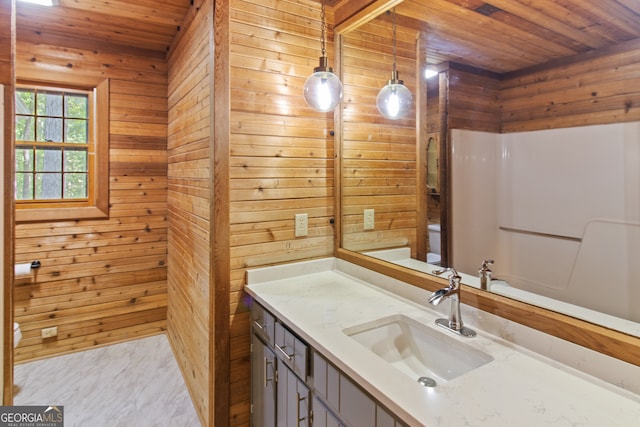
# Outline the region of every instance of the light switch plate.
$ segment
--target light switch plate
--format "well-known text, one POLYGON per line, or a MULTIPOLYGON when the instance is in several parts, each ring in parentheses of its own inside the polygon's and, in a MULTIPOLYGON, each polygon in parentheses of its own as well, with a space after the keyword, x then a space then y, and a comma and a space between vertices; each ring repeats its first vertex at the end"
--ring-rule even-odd
POLYGON ((308 216, 307 212, 302 214, 295 214, 295 237, 302 237, 308 235, 308 216))
POLYGON ((375 228, 374 213, 374 209, 364 209, 364 230, 372 230, 375 228))

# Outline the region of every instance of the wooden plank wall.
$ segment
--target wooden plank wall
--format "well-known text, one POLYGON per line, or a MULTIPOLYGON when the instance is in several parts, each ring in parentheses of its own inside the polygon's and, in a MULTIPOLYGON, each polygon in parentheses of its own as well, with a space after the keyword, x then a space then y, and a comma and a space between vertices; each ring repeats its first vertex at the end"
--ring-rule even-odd
POLYGON ((214 29, 211 2, 205 0, 187 27, 183 28, 169 55, 169 80, 168 95, 169 115, 168 138, 168 196, 169 218, 168 246, 169 256, 168 289, 169 300, 168 315, 168 334, 175 356, 203 425, 208 425, 210 407, 214 397, 209 394, 211 333, 210 322, 211 273, 210 268, 211 245, 210 232, 210 200, 212 196, 212 173, 210 162, 212 130, 210 124, 213 112, 210 88, 212 83, 211 56, 211 31, 214 29))
POLYGON ((15 317, 21 326, 23 338, 14 355, 17 363, 160 333, 166 329, 167 219, 167 160, 166 143, 167 121, 167 66, 162 54, 97 43, 87 40, 66 38, 18 28, 16 70, 17 78, 40 82, 54 81, 78 84, 95 84, 105 78, 110 78, 110 192, 110 218, 102 220, 84 220, 17 224, 15 231, 15 256, 18 263, 39 259, 42 265, 34 282, 16 286, 14 290, 15 317), (40 337, 42 328, 58 326, 58 338, 44 340, 40 337))
MULTIPOLYGON (((245 426, 249 424, 249 321, 246 295, 242 292, 246 269, 255 267, 333 255, 334 238, 331 220, 334 216, 334 139, 330 132, 333 128, 333 114, 316 113, 306 105, 302 95, 304 82, 318 64, 320 53, 320 4, 311 0, 233 0, 230 4, 231 127, 230 132, 230 217, 231 279, 230 288, 231 338, 231 426, 245 426), (309 233, 307 237, 294 237, 294 217, 296 213, 308 213, 309 233)), ((327 51, 330 63, 335 66, 332 34, 329 27, 327 51)), ((327 23, 333 23, 332 10, 327 7, 327 23)))
POLYGON ((587 125, 634 121, 640 120, 640 42, 636 40, 613 48, 579 56, 577 61, 567 62, 560 62, 554 67, 507 75, 501 85, 500 101, 502 108, 502 133, 587 125))
POLYGON ((388 20, 383 23, 379 18, 345 35, 343 52, 344 104, 342 165, 343 175, 343 224, 343 248, 357 251, 409 246, 414 257, 416 250, 416 135, 415 125, 416 61, 416 32, 397 27, 397 68, 400 78, 411 91, 414 97, 414 107, 408 117, 395 121, 385 119, 378 111, 376 105, 377 94, 390 78, 392 67, 392 28, 388 20), (363 210, 372 208, 375 212, 375 230, 363 231, 363 210))
POLYGON ((13 275, 13 198, 8 195, 13 195, 12 176, 13 165, 12 156, 13 148, 11 143, 13 136, 13 103, 14 76, 13 57, 15 45, 13 37, 14 20, 12 10, 15 6, 13 0, 0 0, 0 82, 4 87, 4 115, 0 117, 3 122, 2 155, 3 168, 2 183, 3 187, 2 218, 1 225, 3 239, 2 243, 3 267, 1 282, 2 286, 0 301, 3 308, 0 312, 3 338, 1 351, 2 371, 0 378, 2 382, 2 405, 8 405, 12 404, 13 391, 11 386, 13 382, 13 351, 12 347, 13 331, 11 322, 12 294, 10 285, 13 275))
POLYGON ((501 113, 499 100, 500 81, 495 77, 485 75, 471 71, 456 69, 453 65, 449 70, 449 106, 448 125, 449 129, 464 129, 488 132, 500 132, 500 118, 501 113))

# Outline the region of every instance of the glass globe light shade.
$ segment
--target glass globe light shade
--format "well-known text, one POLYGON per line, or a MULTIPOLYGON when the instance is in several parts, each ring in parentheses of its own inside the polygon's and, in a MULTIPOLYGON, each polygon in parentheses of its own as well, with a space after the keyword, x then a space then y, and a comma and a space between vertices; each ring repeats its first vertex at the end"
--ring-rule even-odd
POLYGON ((404 117, 410 111, 412 103, 412 95, 408 88, 403 83, 401 80, 390 80, 388 84, 381 89, 377 97, 377 107, 379 111, 385 118, 394 120, 404 117))
POLYGON ((313 74, 308 77, 304 85, 304 98, 308 105, 319 112, 328 112, 333 111, 340 101, 342 97, 342 84, 336 75, 332 72, 331 68, 319 67, 315 69, 313 74))

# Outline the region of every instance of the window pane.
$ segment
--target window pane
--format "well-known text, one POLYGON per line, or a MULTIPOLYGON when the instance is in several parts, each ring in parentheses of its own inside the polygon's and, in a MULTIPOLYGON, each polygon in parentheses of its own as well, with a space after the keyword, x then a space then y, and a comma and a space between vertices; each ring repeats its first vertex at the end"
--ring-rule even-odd
POLYGON ((71 149, 66 149, 64 152, 64 172, 87 172, 87 151, 82 149, 75 150, 71 149))
POLYGON ((87 131, 88 123, 86 120, 70 119, 66 119, 65 122, 65 142, 87 143, 87 131))
POLYGON ((33 90, 25 89, 16 89, 16 97, 15 102, 16 114, 20 114, 33 115, 35 112, 35 95, 33 90))
POLYGON ((47 116, 62 117, 63 107, 62 101, 63 99, 62 93, 58 92, 40 91, 37 94, 37 115, 42 116, 47 116))
POLYGON ((15 158, 15 167, 16 171, 21 172, 29 172, 33 171, 34 166, 33 149, 23 148, 17 148, 15 158))
POLYGON ((62 173, 36 173, 36 199, 60 199, 62 196, 62 173))
POLYGON ((88 118, 88 95, 66 94, 65 97, 65 117, 72 118, 88 118))
POLYGON ((62 128, 63 120, 55 118, 49 118, 37 117, 37 141, 46 142, 63 142, 62 136, 63 136, 62 128))
POLYGON ((35 122, 32 116, 16 116, 16 141, 35 141, 35 122))
POLYGON ((15 194, 15 200, 32 200, 33 196, 33 174, 29 173, 16 173, 15 194))
POLYGON ((41 172, 62 172, 62 150, 55 148, 45 148, 43 149, 36 149, 36 171, 41 172))
POLYGON ((65 180, 64 189, 64 199, 87 198, 87 174, 83 173, 68 173, 64 175, 65 180))

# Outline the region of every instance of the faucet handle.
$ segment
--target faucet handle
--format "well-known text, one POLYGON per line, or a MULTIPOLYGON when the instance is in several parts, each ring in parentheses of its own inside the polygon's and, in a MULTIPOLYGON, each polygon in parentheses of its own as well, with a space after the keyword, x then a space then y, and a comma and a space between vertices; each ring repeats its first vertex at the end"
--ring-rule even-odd
POLYGON ((435 275, 440 275, 446 272, 451 272, 453 277, 460 277, 460 276, 454 267, 447 267, 449 268, 445 268, 433 270, 432 271, 431 273, 435 275))
POLYGON ((492 259, 487 259, 489 260, 484 260, 481 267, 481 270, 489 270, 489 266, 494 264, 494 260, 492 259))
POLYGON ((478 271, 480 279, 480 289, 485 290, 490 290, 491 278, 492 273, 488 266, 494 264, 494 260, 491 259, 483 261, 482 266, 478 271))

